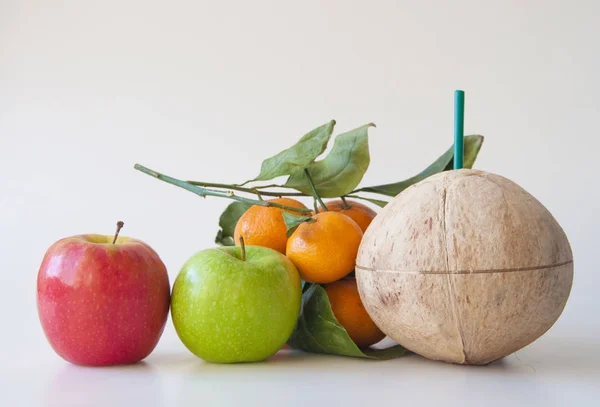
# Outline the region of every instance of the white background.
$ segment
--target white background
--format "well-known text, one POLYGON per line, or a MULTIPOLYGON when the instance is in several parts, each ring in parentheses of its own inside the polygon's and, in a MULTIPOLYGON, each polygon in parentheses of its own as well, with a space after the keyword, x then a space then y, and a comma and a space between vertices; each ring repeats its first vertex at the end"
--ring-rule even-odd
POLYGON ((597 257, 599 193, 597 176, 600 129, 599 1, 308 1, 162 1, 0 0, 0 269, 2 330, 0 336, 0 405, 155 405, 269 403, 277 399, 289 406, 309 402, 360 404, 386 398, 400 402, 478 404, 590 405, 599 400, 600 340, 597 257), (452 144, 452 91, 466 90, 466 134, 479 133, 487 136, 476 167, 508 176, 536 196, 554 214, 569 236, 575 256, 575 280, 571 298, 560 321, 539 341, 503 361, 482 369, 433 363, 416 356, 381 363, 291 354, 260 365, 214 366, 197 361, 179 342, 170 323, 157 349, 145 365, 113 369, 81 369, 62 362, 49 348, 37 321, 34 278, 46 248, 60 237, 89 232, 112 234, 116 220, 125 220, 124 233, 146 241, 161 255, 173 280, 184 261, 197 250, 212 246, 219 214, 227 203, 216 198, 205 200, 147 177, 131 168, 137 162, 177 177, 236 183, 257 175, 262 159, 288 146, 308 130, 336 118, 338 133, 372 121, 379 126, 370 133, 372 163, 362 185, 397 181, 417 173, 452 144))

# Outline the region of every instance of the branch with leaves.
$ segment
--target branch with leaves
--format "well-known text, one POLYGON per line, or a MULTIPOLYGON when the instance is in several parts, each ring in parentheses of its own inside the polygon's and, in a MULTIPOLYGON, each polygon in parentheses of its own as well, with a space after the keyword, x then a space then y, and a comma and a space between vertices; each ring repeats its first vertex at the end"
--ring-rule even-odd
MULTIPOLYGON (((325 151, 330 140, 336 122, 332 120, 307 133, 295 144, 275 155, 264 160, 257 176, 240 184, 231 184, 197 181, 185 181, 162 174, 138 164, 134 165, 136 169, 165 182, 187 190, 202 197, 210 196, 230 199, 236 202, 229 205, 220 217, 219 224, 221 228, 217 235, 216 242, 225 245, 233 245, 233 230, 238 219, 251 205, 269 206, 290 209, 283 205, 263 200, 263 197, 312 197, 316 202, 324 198, 342 197, 362 200, 381 207, 385 206, 388 201, 371 197, 378 194, 385 197, 394 197, 410 186, 434 174, 452 169, 454 154, 452 146, 428 167, 418 174, 404 181, 365 187, 358 187, 370 164, 370 156, 368 144, 368 130, 376 125, 369 123, 337 136, 330 152, 321 160, 316 160, 325 151), (271 184, 263 185, 257 184, 283 176, 288 176, 284 184, 271 184), (256 198, 248 198, 249 194, 256 198)), ((464 168, 472 168, 483 142, 483 135, 469 135, 464 138, 464 168)), ((309 213, 308 209, 299 210, 295 208, 296 212, 309 213)))
MULTIPOLYGON (((261 199, 264 197, 313 197, 316 201, 322 198, 345 197, 367 201, 383 208, 389 201, 365 196, 364 193, 393 197, 412 185, 434 174, 453 168, 453 147, 450 148, 422 172, 406 180, 393 183, 357 188, 367 170, 370 163, 370 157, 368 145, 368 130, 375 125, 370 123, 337 136, 330 152, 324 159, 317 161, 318 157, 325 151, 330 140, 336 122, 333 120, 307 133, 293 146, 263 161, 259 175, 252 179, 239 184, 230 184, 196 181, 183 181, 151 170, 139 164, 134 165, 136 169, 165 182, 187 190, 202 197, 210 196, 230 199, 236 201, 227 207, 219 222, 221 228, 215 242, 226 245, 233 245, 233 229, 237 220, 251 205, 273 206, 283 209, 291 209, 282 205, 261 199), (282 176, 288 177, 283 185, 276 184, 248 186, 263 181, 269 181, 282 176), (234 193, 254 195, 255 199, 234 193)), ((471 168, 483 143, 483 136, 471 135, 464 138, 464 168, 471 168)), ((296 207, 295 212, 311 212, 307 208, 300 211, 296 207)))
MULTIPOLYGON (((135 164, 135 169, 164 182, 186 190, 202 197, 217 197, 232 200, 218 220, 220 228, 215 239, 216 243, 228 246, 234 245, 234 231, 239 218, 253 205, 278 208, 292 211, 296 213, 282 212, 289 237, 299 225, 305 222, 315 222, 311 209, 290 207, 272 201, 264 200, 263 197, 305 197, 313 199, 315 211, 328 209, 322 198, 340 197, 347 206, 346 198, 361 199, 384 208, 388 201, 371 196, 394 197, 410 186, 434 174, 453 169, 454 152, 452 146, 423 171, 409 179, 397 182, 366 187, 358 187, 371 162, 368 145, 368 130, 375 125, 370 123, 337 136, 329 153, 322 160, 316 160, 326 149, 336 124, 333 120, 307 133, 293 146, 263 161, 259 175, 240 184, 230 184, 196 181, 185 181, 157 172, 139 164, 135 164), (261 184, 283 176, 288 177, 284 184, 261 184)), ((404 355, 405 349, 398 345, 387 349, 359 349, 333 314, 326 292, 320 285, 304 283, 302 315, 288 343, 294 348, 306 351, 375 359, 387 359, 404 355)), ((464 137, 464 168, 472 168, 484 138, 478 135, 464 137)))

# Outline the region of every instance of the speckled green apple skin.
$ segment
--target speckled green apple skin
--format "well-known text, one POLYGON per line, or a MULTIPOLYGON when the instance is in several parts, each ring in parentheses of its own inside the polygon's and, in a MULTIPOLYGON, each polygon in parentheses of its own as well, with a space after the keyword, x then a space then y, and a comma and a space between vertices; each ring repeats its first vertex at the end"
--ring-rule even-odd
POLYGON ((246 261, 241 261, 241 249, 237 247, 227 247, 208 249, 197 253, 185 263, 173 286, 171 309, 174 326, 183 344, 195 355, 209 362, 220 363, 252 362, 264 360, 273 355, 286 343, 297 322, 301 306, 301 281, 295 266, 287 257, 272 249, 254 246, 246 246, 246 261))

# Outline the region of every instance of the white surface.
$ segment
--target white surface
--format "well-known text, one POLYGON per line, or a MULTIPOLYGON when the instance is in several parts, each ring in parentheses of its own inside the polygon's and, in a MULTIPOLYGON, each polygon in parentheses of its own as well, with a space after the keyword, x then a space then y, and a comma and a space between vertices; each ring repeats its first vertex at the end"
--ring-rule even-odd
POLYGON ((600 103, 598 1, 380 1, 228 2, 109 0, 103 2, 4 0, 0 4, 0 271, 2 321, 0 377, 0 405, 199 405, 203 401, 220 401, 221 405, 286 403, 294 406, 306 400, 357 406, 383 399, 424 404, 435 400, 452 405, 598 405, 600 335, 597 261, 599 193, 597 177, 600 103), (401 180, 421 170, 452 144, 452 90, 460 88, 467 90, 466 133, 482 133, 487 137, 476 167, 510 177, 541 200, 562 224, 572 244, 575 258, 575 285, 562 318, 543 339, 504 361, 482 368, 450 366, 414 356, 384 363, 295 355, 256 365, 216 366, 199 363, 180 344, 170 323, 157 349, 145 365, 111 369, 82 369, 67 365, 51 352, 39 327, 35 307, 35 277, 45 249, 60 237, 87 232, 112 233, 116 219, 125 220, 125 233, 147 241, 160 253, 174 280, 179 268, 193 252, 212 245, 217 219, 226 202, 216 199, 203 200, 133 171, 135 161, 179 177, 228 182, 244 181, 257 173, 262 159, 285 148, 307 131, 334 117, 338 133, 372 121, 379 126, 370 133, 372 163, 363 185, 401 180))
MULTIPOLYGON (((427 360, 415 355, 386 362, 376 362, 284 351, 264 364, 223 365, 205 364, 185 353, 158 351, 144 363, 133 366, 101 369, 76 367, 63 362, 24 366, 15 370, 4 384, 7 388, 21 390, 11 392, 3 405, 44 406, 278 406, 336 405, 368 406, 387 401, 398 405, 499 406, 570 406, 597 405, 600 398, 598 366, 600 360, 597 356, 587 357, 578 352, 562 352, 572 340, 561 341, 543 338, 536 346, 500 361, 486 367, 455 366, 427 360), (26 388, 22 383, 28 377, 26 388)), ((588 346, 579 350, 595 352, 595 347, 588 346)))

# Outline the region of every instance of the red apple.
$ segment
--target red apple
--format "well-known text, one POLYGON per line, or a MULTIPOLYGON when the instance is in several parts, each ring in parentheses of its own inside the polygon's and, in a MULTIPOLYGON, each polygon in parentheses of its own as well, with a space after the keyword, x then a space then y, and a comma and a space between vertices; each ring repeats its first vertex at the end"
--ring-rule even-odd
POLYGON ((45 335, 56 353, 69 362, 80 365, 102 366, 135 363, 147 357, 155 347, 162 334, 168 314, 170 299, 170 288, 168 276, 165 266, 155 251, 142 241, 126 237, 117 237, 123 222, 119 222, 116 237, 92 234, 75 236, 59 240, 47 250, 39 271, 37 281, 37 303, 39 316, 45 335))

